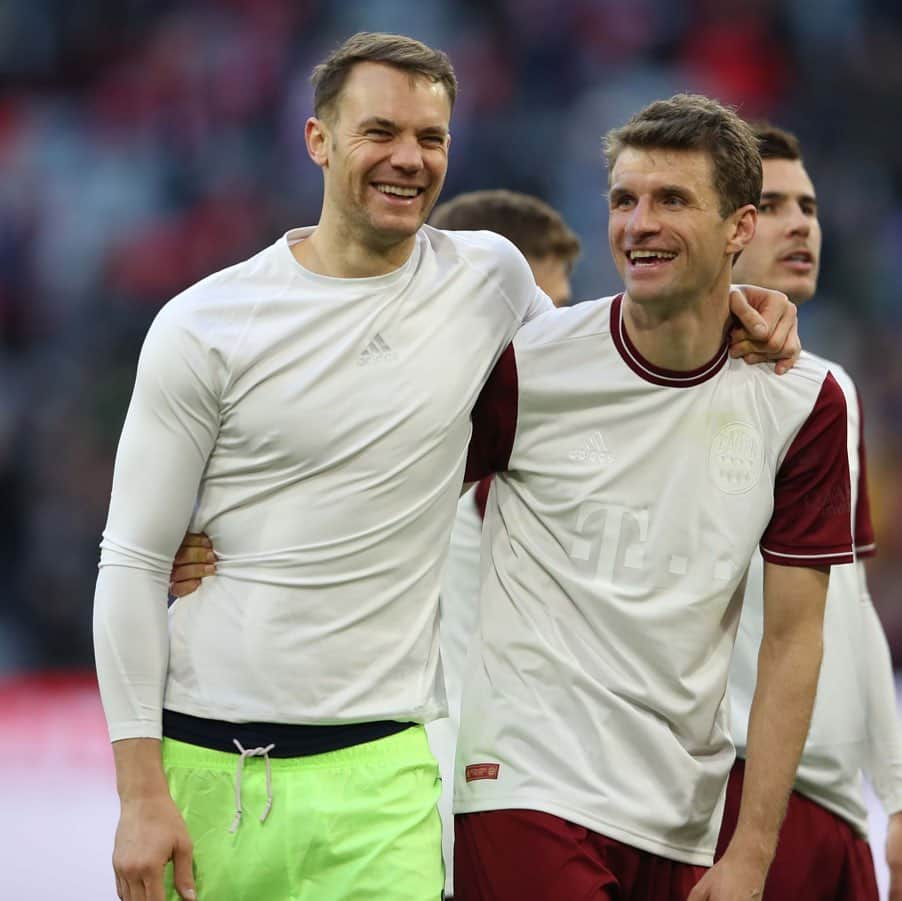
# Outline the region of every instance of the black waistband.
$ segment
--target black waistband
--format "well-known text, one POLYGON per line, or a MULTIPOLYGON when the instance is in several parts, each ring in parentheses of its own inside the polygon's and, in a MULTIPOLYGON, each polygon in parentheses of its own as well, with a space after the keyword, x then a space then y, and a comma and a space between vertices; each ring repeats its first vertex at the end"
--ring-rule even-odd
POLYGON ((334 725, 304 725, 252 722, 234 723, 197 717, 164 709, 162 723, 164 737, 215 750, 239 754, 234 742, 236 738, 245 749, 275 745, 268 755, 275 758, 300 757, 329 752, 390 736, 415 725, 411 722, 383 721, 334 725))

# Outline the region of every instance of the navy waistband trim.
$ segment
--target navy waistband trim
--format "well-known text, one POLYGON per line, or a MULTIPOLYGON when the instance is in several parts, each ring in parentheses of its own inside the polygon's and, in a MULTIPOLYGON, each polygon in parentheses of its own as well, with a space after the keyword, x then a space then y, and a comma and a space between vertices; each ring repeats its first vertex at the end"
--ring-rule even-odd
POLYGON ((274 758, 299 757, 325 753, 384 738, 415 726, 413 722, 379 721, 351 724, 329 725, 307 725, 253 722, 235 723, 198 717, 164 709, 162 719, 163 735, 168 738, 210 749, 238 754, 234 738, 246 749, 275 745, 268 755, 274 758))

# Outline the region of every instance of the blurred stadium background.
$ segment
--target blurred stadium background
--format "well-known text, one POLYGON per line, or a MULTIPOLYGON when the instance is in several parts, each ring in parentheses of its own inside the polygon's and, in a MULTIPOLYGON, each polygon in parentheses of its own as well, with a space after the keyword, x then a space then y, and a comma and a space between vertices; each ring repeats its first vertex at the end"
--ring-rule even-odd
POLYGON ((801 316, 805 345, 844 364, 857 379, 865 404, 872 505, 880 551, 871 569, 871 588, 898 663, 902 663, 902 528, 902 311, 898 274, 902 243, 902 7, 894 0, 232 0, 1 0, 0 5, 0 497, 0 721, 5 760, 0 784, 6 816, 0 826, 0 897, 29 887, 32 897, 114 898, 108 860, 116 812, 110 758, 91 677, 91 600, 115 450, 143 334, 161 303, 196 279, 255 252, 291 226, 314 223, 318 215, 321 181, 304 150, 303 125, 312 108, 308 72, 339 41, 356 30, 402 31, 449 51, 461 82, 445 198, 465 189, 504 187, 536 193, 558 207, 583 239, 585 251, 575 273, 575 298, 612 293, 618 282, 607 252, 601 135, 642 105, 680 90, 698 90, 737 105, 747 117, 766 116, 800 134, 819 195, 825 238, 821 290, 801 316))

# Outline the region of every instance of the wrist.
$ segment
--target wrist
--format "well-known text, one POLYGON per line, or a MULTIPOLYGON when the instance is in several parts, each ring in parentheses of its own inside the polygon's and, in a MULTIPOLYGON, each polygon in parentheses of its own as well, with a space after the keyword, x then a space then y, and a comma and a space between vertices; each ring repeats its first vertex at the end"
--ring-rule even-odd
POLYGON ((117 791, 121 802, 153 800, 169 796, 168 784, 163 770, 160 750, 161 742, 155 739, 126 739, 112 743, 116 767, 117 791))
POLYGON ((775 841, 770 840, 761 832, 749 830, 741 831, 737 829, 723 856, 735 861, 742 861, 744 865, 766 875, 775 854, 775 841))
POLYGON ((165 781, 162 786, 156 785, 133 785, 118 789, 120 808, 133 805, 146 804, 172 800, 165 781))

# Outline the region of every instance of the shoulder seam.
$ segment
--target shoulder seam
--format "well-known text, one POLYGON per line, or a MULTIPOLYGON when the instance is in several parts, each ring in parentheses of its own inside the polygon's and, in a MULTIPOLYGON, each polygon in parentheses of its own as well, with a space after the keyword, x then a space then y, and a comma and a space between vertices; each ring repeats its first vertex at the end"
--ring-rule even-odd
MULTIPOLYGON (((550 334, 541 330, 540 324, 546 315, 555 315, 555 311, 549 310, 524 325, 520 332, 525 331, 531 339, 530 347, 544 347, 586 340, 596 340, 601 336, 611 336, 610 316, 606 314, 599 316, 600 321, 594 325, 587 331, 578 334, 558 335, 550 334), (532 331, 537 330, 537 335, 533 338, 532 331)), ((514 343, 518 344, 515 336, 514 343)))

